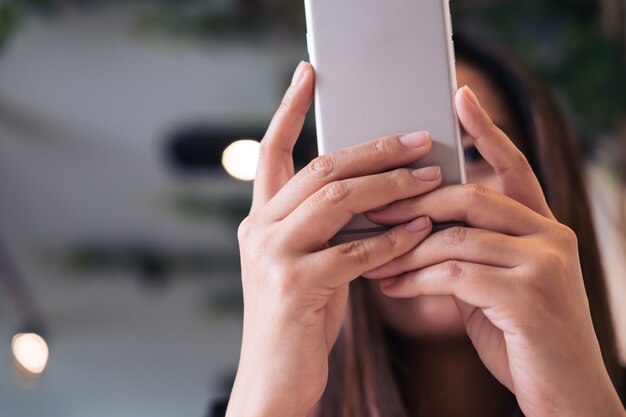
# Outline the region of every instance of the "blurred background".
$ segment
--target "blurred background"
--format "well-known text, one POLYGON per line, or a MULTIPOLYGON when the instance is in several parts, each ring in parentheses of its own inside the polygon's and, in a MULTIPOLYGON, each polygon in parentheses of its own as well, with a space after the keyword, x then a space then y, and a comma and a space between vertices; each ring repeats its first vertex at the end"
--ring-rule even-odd
MULTIPOLYGON (((0 0, 0 415, 12 417, 206 416, 214 399, 225 395, 238 361, 242 307, 236 228, 249 209, 255 151, 300 59, 307 59, 303 0, 22 0, 0 0)), ((626 348, 626 275, 624 271, 626 216, 626 10, 624 0, 450 0, 454 26, 501 41, 553 88, 577 126, 588 164, 588 174, 621 340, 626 348)), ((295 154, 298 167, 308 162, 315 139, 314 118, 311 112, 295 154)))

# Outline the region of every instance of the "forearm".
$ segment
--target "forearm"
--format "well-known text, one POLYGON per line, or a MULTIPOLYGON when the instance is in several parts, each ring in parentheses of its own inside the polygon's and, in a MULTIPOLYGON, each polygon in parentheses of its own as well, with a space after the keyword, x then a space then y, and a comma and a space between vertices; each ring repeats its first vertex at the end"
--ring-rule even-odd
POLYGON ((569 394, 569 398, 562 398, 562 402, 563 406, 557 415, 561 416, 565 415, 573 417, 603 416, 610 417, 626 417, 626 411, 607 373, 605 372, 597 376, 579 380, 579 388, 574 392, 569 394))
POLYGON ((227 408, 226 417, 273 417, 277 416, 294 417, 307 417, 306 413, 293 412, 293 404, 279 404, 269 387, 265 386, 256 386, 252 380, 246 379, 238 374, 237 378, 234 385, 227 408))
MULTIPOLYGON (((266 342, 258 335, 253 335, 254 343, 249 342, 250 334, 244 335, 240 359, 227 410, 226 417, 274 417, 278 416, 293 417, 306 417, 315 401, 308 391, 316 384, 308 373, 302 374, 304 358, 288 353, 292 350, 304 351, 303 347, 295 348, 290 348, 289 340, 302 340, 302 335, 293 333, 282 327, 282 331, 270 332, 276 336, 272 338, 283 342, 277 344, 266 342), (267 346, 264 350, 261 346, 267 346)), ((322 385, 319 390, 324 390, 322 385)), ((314 398, 320 398, 315 394, 314 398)))
POLYGON ((615 389, 609 380, 605 387, 601 391, 596 393, 593 397, 587 412, 580 412, 575 415, 580 417, 594 415, 600 415, 610 417, 626 417, 626 411, 615 389))

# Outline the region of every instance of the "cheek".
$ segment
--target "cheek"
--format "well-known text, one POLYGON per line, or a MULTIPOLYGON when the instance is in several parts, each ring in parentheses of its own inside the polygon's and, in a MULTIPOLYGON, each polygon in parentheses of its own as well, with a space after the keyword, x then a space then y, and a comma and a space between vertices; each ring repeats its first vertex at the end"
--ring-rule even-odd
POLYGON ((386 324, 399 333, 412 338, 425 338, 447 336, 454 336, 465 333, 463 322, 453 299, 449 296, 424 296, 407 299, 396 299, 388 297, 381 293, 377 281, 371 281, 372 291, 377 302, 386 324))

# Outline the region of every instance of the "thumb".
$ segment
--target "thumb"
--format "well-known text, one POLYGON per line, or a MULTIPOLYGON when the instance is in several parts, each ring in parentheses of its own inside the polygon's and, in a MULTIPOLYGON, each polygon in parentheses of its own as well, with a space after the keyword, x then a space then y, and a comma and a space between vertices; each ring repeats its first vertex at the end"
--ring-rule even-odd
POLYGON ((555 219, 548 205, 538 180, 525 156, 506 135, 503 131, 496 126, 480 104, 474 93, 465 85, 458 90, 455 96, 455 101, 458 117, 463 127, 472 139, 478 151, 493 169, 498 178, 500 192, 512 198, 544 216, 553 219, 555 219))
POLYGON ((254 185, 252 211, 262 206, 274 196, 294 175, 294 167, 292 154, 294 146, 302 129, 306 115, 311 105, 313 97, 314 73, 312 66, 305 61, 301 61, 293 76, 292 82, 285 94, 279 107, 275 114, 261 143, 259 157, 254 185))

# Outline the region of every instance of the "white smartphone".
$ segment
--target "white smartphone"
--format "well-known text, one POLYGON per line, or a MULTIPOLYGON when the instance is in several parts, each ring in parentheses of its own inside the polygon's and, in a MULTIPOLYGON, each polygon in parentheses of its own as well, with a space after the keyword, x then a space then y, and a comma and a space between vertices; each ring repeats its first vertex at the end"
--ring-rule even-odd
MULTIPOLYGON (((453 98, 457 88, 451 23, 448 0, 305 0, 307 40, 310 61, 316 71, 315 110, 317 137, 319 153, 324 154, 371 140, 385 135, 407 133, 419 130, 428 130, 433 140, 433 148, 429 156, 416 163, 414 167, 438 165, 442 168, 443 185, 460 184, 466 182, 460 131, 453 98)), ((334 238, 335 242, 355 239, 380 233, 387 229, 369 221, 362 215, 358 215, 334 238)))

